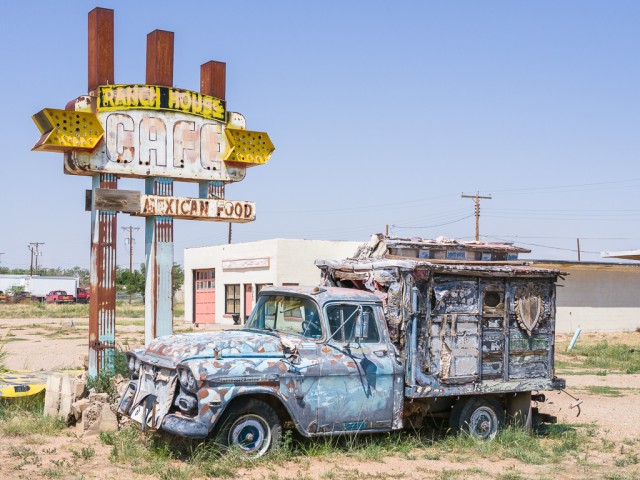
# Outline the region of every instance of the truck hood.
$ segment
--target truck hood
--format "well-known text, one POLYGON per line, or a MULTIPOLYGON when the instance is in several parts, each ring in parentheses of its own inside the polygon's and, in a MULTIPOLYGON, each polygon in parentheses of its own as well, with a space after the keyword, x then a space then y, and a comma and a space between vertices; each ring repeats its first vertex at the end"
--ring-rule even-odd
MULTIPOLYGON (((253 331, 233 330, 215 332, 182 334, 160 337, 154 340, 145 351, 145 355, 162 358, 163 363, 170 362, 174 366, 185 360, 207 358, 214 358, 218 355, 218 359, 233 358, 280 357, 284 355, 282 340, 278 336, 253 331)), ((291 342, 291 338, 287 338, 287 343, 291 342)))

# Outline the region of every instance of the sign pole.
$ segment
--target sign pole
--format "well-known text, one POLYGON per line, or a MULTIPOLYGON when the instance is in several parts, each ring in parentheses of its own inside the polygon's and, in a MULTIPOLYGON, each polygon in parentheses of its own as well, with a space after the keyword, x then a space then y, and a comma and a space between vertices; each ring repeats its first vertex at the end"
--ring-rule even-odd
POLYGON ((64 174, 92 176, 92 190, 88 191, 86 209, 91 211, 91 296, 89 320, 89 375, 94 378, 102 371, 113 371, 115 362, 117 211, 146 217, 145 242, 145 342, 147 346, 155 337, 172 334, 173 328, 174 218, 220 222, 244 223, 256 220, 255 203, 225 199, 226 184, 242 181, 248 168, 267 163, 275 148, 266 132, 247 130, 244 115, 227 111, 225 98, 226 63, 211 61, 201 65, 200 92, 173 87, 174 33, 157 29, 147 36, 146 84, 114 84, 114 10, 95 7, 88 15, 88 93, 68 102, 65 109, 44 108, 31 117, 41 134, 32 150, 64 153, 64 174), (199 186, 198 198, 172 196, 174 181, 197 182, 199 186), (145 193, 118 189, 118 178, 145 179, 145 193))
MULTIPOLYGON (((169 216, 152 216, 146 218, 145 227, 145 346, 158 336, 173 334, 173 265, 174 259, 173 218, 169 216)), ((146 84, 172 87, 173 83, 174 32, 156 30, 147 35, 147 51, 146 84)), ((150 177, 145 180, 145 193, 150 195, 173 196, 173 179, 167 178, 150 177)))
MULTIPOLYGON (((101 211, 92 206, 91 215, 91 281, 90 286, 91 296, 89 320, 89 377, 94 378, 102 371, 113 371, 115 362, 115 292, 117 229, 117 213, 113 211, 101 211)), ((112 9, 96 8, 88 14, 88 91, 94 90, 100 84, 114 84, 114 13, 112 9)), ((97 174, 92 176, 92 188, 117 189, 117 176, 110 174, 97 174)))

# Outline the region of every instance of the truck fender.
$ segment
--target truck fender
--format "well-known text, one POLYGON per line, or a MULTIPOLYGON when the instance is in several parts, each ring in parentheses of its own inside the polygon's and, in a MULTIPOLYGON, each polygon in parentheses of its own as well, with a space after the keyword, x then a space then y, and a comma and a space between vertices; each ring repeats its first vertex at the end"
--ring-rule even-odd
POLYGON ((221 408, 215 414, 211 421, 211 431, 215 429, 219 420, 229 406, 241 399, 256 398, 264 401, 269 404, 278 412, 283 422, 291 419, 297 431, 302 435, 306 437, 311 437, 310 433, 302 427, 302 423, 292 412, 288 405, 286 400, 276 391, 272 388, 263 386, 234 386, 224 395, 221 408))

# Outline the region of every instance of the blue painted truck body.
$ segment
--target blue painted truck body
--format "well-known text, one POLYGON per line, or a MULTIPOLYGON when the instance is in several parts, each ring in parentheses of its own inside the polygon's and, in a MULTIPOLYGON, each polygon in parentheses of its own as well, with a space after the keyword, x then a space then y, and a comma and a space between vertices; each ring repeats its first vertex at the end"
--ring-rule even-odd
POLYGON ((564 388, 564 382, 554 376, 553 355, 555 320, 555 279, 560 272, 516 266, 448 266, 419 261, 355 261, 347 262, 316 262, 323 273, 322 287, 268 287, 262 292, 244 329, 168 336, 155 339, 146 349, 128 352, 132 378, 118 409, 145 427, 160 429, 182 436, 202 438, 215 434, 225 413, 235 402, 257 399, 270 405, 285 424, 307 437, 358 432, 382 432, 420 425, 426 415, 447 415, 466 399, 486 397, 509 413, 511 397, 525 398, 528 409, 531 392, 564 388))

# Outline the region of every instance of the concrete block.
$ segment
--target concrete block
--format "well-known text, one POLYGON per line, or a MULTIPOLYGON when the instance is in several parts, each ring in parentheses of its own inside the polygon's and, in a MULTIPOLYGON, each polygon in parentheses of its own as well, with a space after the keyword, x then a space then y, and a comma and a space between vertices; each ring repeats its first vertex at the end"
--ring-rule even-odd
POLYGON ((68 375, 64 375, 62 379, 60 391, 60 402, 59 406, 58 417, 66 421, 73 417, 71 409, 71 404, 75 401, 74 392, 74 385, 75 379, 68 375))
POLYGON ((71 411, 77 422, 82 416, 82 413, 89 407, 90 403, 88 399, 84 398, 76 401, 72 404, 71 411))
POLYGON ((76 378, 73 386, 73 390, 74 400, 81 399, 84 395, 85 390, 86 386, 86 380, 76 378))
POLYGON ((44 414, 57 417, 59 409, 62 378, 60 374, 52 374, 48 376, 46 384, 45 397, 44 414))
POLYGON ((89 401, 92 402, 96 402, 107 403, 108 401, 108 394, 106 393, 96 393, 94 392, 89 394, 89 401))
POLYGON ((99 432, 113 432, 118 430, 118 422, 116 414, 113 412, 109 406, 105 404, 101 411, 101 416, 98 428, 99 432))

